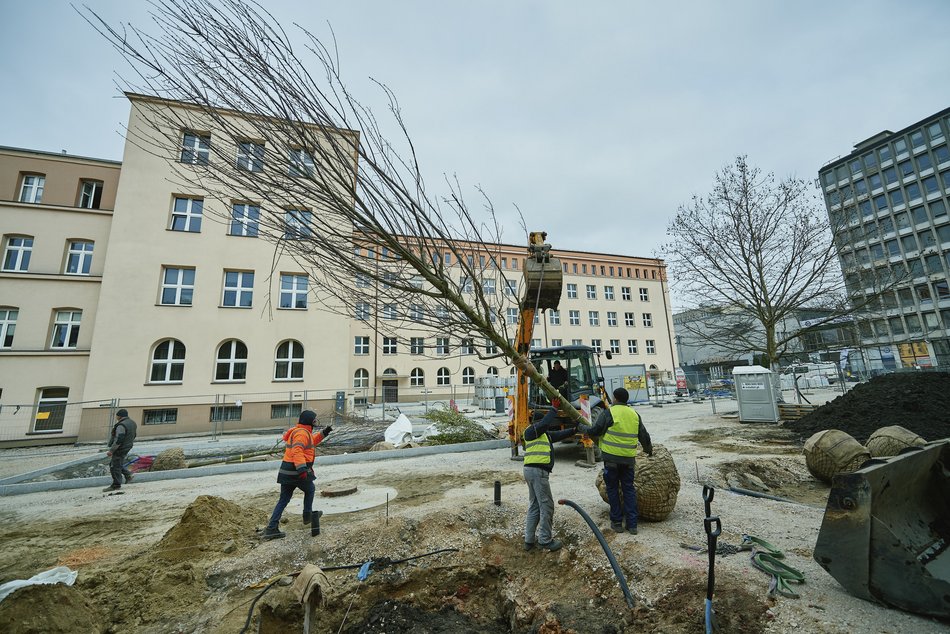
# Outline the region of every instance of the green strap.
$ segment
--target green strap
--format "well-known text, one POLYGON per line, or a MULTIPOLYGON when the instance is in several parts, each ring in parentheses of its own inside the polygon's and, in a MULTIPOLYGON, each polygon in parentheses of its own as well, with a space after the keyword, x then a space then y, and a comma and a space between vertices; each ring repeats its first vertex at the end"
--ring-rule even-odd
POLYGON ((753 566, 772 576, 769 587, 769 596, 777 594, 790 598, 800 598, 799 594, 794 591, 789 584, 803 584, 805 580, 803 573, 783 562, 784 555, 778 548, 766 541, 750 535, 743 535, 742 542, 740 546, 740 550, 752 550, 751 562, 753 566))

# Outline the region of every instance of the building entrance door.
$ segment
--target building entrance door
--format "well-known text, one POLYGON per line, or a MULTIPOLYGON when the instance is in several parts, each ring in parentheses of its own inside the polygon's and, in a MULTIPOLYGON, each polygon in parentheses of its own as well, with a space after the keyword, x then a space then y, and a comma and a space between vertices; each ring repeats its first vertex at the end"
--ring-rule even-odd
POLYGON ((398 380, 391 379, 389 380, 382 380, 383 401, 389 403, 393 403, 398 402, 398 380))

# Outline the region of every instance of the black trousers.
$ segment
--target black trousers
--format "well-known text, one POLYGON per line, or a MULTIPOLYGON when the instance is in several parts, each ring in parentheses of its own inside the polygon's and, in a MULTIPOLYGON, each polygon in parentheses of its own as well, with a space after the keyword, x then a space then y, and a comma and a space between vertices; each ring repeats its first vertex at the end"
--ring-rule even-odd
POLYGON ((127 450, 122 452, 114 452, 111 457, 110 466, 110 472, 114 486, 121 486, 123 483, 123 476, 131 476, 131 472, 123 466, 129 451, 127 450))

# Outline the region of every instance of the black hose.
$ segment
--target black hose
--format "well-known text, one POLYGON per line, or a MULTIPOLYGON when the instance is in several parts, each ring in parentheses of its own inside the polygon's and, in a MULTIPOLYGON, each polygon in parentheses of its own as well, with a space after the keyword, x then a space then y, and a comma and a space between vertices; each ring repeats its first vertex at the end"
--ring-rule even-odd
POLYGON ((587 513, 578 505, 572 501, 564 499, 559 499, 558 504, 569 506, 578 512, 587 523, 602 547, 611 565, 626 599, 629 608, 634 609, 634 600, 622 571, 603 535, 599 529, 587 513))
POLYGON ((241 629, 239 634, 245 634, 250 626, 254 609, 258 600, 262 598, 264 594, 280 580, 278 577, 268 584, 253 600, 250 605, 247 618, 243 628, 241 629))
POLYGON ((768 499, 783 502, 796 504, 800 504, 802 503, 790 499, 772 495, 737 487, 730 487, 728 490, 734 493, 754 497, 768 499))

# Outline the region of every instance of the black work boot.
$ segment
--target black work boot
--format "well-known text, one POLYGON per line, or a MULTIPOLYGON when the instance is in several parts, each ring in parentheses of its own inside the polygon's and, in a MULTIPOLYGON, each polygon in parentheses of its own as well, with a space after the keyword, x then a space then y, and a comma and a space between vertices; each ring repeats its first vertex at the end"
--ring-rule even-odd
POLYGON ((303 523, 308 526, 311 522, 311 512, 304 511, 303 514, 303 523))
POLYGON ((120 490, 121 486, 114 483, 101 490, 104 492, 110 492, 120 490))
POLYGON ((124 474, 124 483, 128 484, 129 483, 133 481, 134 477, 133 473, 129 472, 124 474))
POLYGON ((287 535, 276 527, 272 528, 268 526, 264 530, 261 537, 265 540, 271 540, 281 538, 283 538, 287 535))

